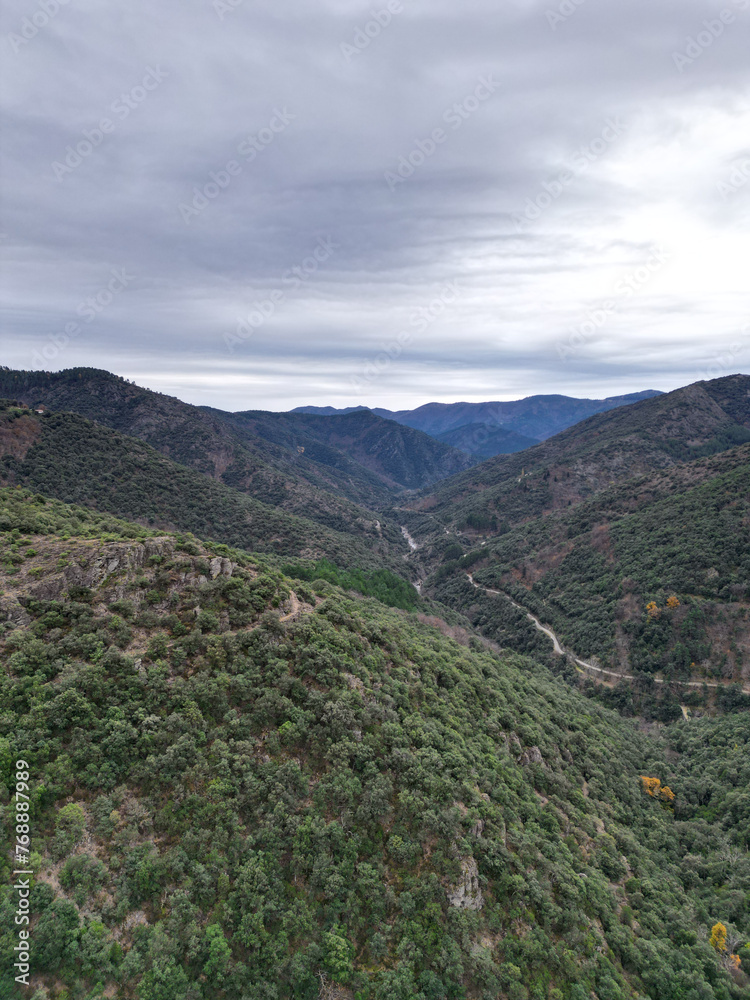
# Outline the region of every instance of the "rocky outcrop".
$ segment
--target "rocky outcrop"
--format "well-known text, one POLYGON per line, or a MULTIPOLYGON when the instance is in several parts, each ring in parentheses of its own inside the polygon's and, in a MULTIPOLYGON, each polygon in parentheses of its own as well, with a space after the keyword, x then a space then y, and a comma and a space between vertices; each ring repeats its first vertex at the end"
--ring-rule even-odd
POLYGON ((220 576, 231 577, 235 568, 235 564, 228 559, 217 556, 210 561, 210 571, 211 579, 215 579, 220 576))
POLYGON ((0 598, 0 622, 8 622, 17 628, 26 627, 31 624, 31 618, 14 596, 10 595, 5 595, 0 598))
POLYGON ((40 599, 55 600, 71 587, 85 587, 93 590, 98 588, 113 574, 129 574, 145 568, 152 557, 167 558, 173 554, 176 540, 170 537, 147 538, 138 543, 124 542, 98 543, 95 548, 85 543, 69 543, 68 561, 59 572, 47 576, 42 580, 28 587, 29 593, 40 599))
POLYGON ((460 909, 473 910, 477 911, 482 909, 484 905, 483 895, 479 883, 478 869, 476 861, 473 857, 461 859, 462 876, 457 884, 446 891, 450 905, 460 909))
MULTIPOLYGON (((165 536, 132 541, 96 542, 73 538, 63 546, 59 545, 40 554, 40 565, 45 571, 41 579, 35 579, 32 572, 16 579, 18 591, 42 600, 58 600, 73 588, 85 588, 94 592, 103 586, 112 588, 118 597, 124 597, 134 577, 142 577, 147 580, 158 572, 160 565, 172 561, 177 554, 175 537, 165 536)), ((203 584, 221 577, 231 577, 237 567, 229 558, 202 554, 195 558, 183 556, 180 561, 180 570, 175 578, 178 582, 203 584)), ((14 620, 12 614, 18 615, 20 606, 14 598, 5 598, 11 601, 16 609, 9 608, 5 620, 14 620)))
POLYGON ((533 746, 523 751, 518 761, 520 765, 525 767, 532 763, 544 764, 544 760, 540 750, 537 746, 533 746))

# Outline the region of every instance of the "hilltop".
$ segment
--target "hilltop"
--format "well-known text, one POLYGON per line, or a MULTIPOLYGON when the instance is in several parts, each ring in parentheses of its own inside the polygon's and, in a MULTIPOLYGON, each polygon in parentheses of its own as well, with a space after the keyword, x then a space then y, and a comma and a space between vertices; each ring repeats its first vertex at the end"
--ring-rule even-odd
MULTIPOLYGON (((35 882, 32 894, 34 983, 78 995, 180 1000, 339 996, 369 1000, 548 996, 569 999, 691 996, 739 1000, 748 982, 736 964, 750 960, 744 886, 749 878, 748 715, 699 720, 650 735, 589 700, 525 656, 497 652, 470 636, 457 643, 441 619, 393 609, 320 580, 309 583, 286 576, 261 556, 127 523, 20 489, 0 490, 2 513, 0 651, 8 667, 2 689, 0 753, 8 786, 12 759, 29 761, 35 882), (708 940, 718 921, 727 929, 728 951, 719 953, 708 940)), ((12 980, 12 935, 2 936, 4 995, 20 996, 12 980)))

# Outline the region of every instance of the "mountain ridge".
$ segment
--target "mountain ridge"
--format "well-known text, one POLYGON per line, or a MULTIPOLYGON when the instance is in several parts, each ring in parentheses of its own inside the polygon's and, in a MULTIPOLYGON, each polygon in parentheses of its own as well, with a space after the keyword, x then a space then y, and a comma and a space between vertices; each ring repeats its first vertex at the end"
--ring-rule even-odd
MULTIPOLYGON (((534 395, 516 401, 472 403, 465 402, 424 404, 414 409, 394 411, 378 407, 370 408, 373 413, 418 429, 434 436, 448 432, 467 424, 484 423, 491 427, 499 427, 539 441, 544 440, 589 416, 660 395, 659 390, 646 390, 597 400, 575 398, 558 394, 534 395)), ((296 408, 290 412, 319 413, 332 416, 343 415, 365 408, 360 406, 345 408, 305 406, 296 408)))
POLYGON ((616 480, 704 457, 750 440, 750 417, 744 416, 750 404, 750 376, 727 376, 725 390, 737 419, 724 409, 713 396, 720 390, 707 388, 714 384, 701 382, 623 407, 594 415, 538 445, 519 454, 493 457, 476 468, 443 481, 433 491, 425 491, 407 506, 436 513, 449 509, 488 511, 513 521, 586 498, 616 480))
MULTIPOLYGON (((578 653, 620 673, 642 675, 633 690, 621 685, 619 705, 648 714, 649 675, 676 681, 724 678, 727 684, 747 684, 750 674, 750 592, 746 587, 750 566, 747 501, 750 478, 750 376, 737 375, 700 383, 620 409, 599 414, 520 454, 496 457, 407 501, 399 515, 418 542, 409 559, 423 580, 422 593, 462 611, 491 638, 512 637, 512 647, 537 653, 545 642, 530 634, 524 617, 505 605, 478 597, 464 578, 470 569, 478 583, 500 590, 546 622, 578 653)), ((654 710, 674 719, 681 710, 678 701, 665 693, 654 710)), ((710 702, 705 698, 693 702, 706 711, 710 702)))
POLYGON ((43 416, 5 401, 0 404, 0 480, 33 488, 63 501, 79 503, 123 517, 161 525, 166 530, 189 531, 234 546, 259 549, 290 556, 327 557, 338 562, 397 564, 406 545, 397 525, 338 497, 319 492, 315 495, 316 507, 310 506, 310 497, 302 507, 309 516, 264 502, 195 469, 173 461, 140 439, 134 438, 75 413, 47 411, 43 416))
POLYGON ((267 502, 300 513, 322 489, 328 496, 323 505, 329 504, 332 493, 367 508, 386 504, 405 489, 414 489, 475 464, 477 460, 414 429, 408 429, 372 414, 356 416, 357 432, 349 435, 348 443, 361 460, 329 443, 337 434, 336 428, 314 428, 321 420, 260 411, 234 414, 212 408, 192 406, 174 397, 143 388, 103 370, 79 368, 53 373, 25 372, 0 369, 0 396, 55 410, 70 410, 149 444, 168 457, 267 502))

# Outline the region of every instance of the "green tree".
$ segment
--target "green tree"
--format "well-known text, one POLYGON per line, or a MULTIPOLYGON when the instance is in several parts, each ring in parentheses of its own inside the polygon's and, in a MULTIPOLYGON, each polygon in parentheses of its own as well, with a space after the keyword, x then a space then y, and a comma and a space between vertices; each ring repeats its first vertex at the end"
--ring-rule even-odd
POLYGON ((231 949, 225 937, 221 927, 217 924, 212 924, 207 928, 205 937, 208 948, 209 956, 203 968, 204 973, 210 981, 218 984, 222 983, 227 972, 231 958, 231 949))

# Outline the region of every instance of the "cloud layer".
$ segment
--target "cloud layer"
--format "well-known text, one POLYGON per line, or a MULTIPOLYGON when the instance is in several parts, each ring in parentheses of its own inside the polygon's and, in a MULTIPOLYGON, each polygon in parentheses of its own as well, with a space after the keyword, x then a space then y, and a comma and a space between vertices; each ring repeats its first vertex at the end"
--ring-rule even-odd
POLYGON ((118 9, 103 0, 25 0, 7 5, 3 17, 4 71, 3 363, 22 368, 104 367, 182 398, 233 408, 285 409, 302 403, 410 406, 433 400, 509 398, 545 391, 597 396, 652 387, 667 389, 704 377, 750 368, 750 306, 747 300, 750 205, 750 0, 629 0, 519 0, 512 2, 425 0, 324 0, 310 8, 284 0, 133 1, 118 9))

